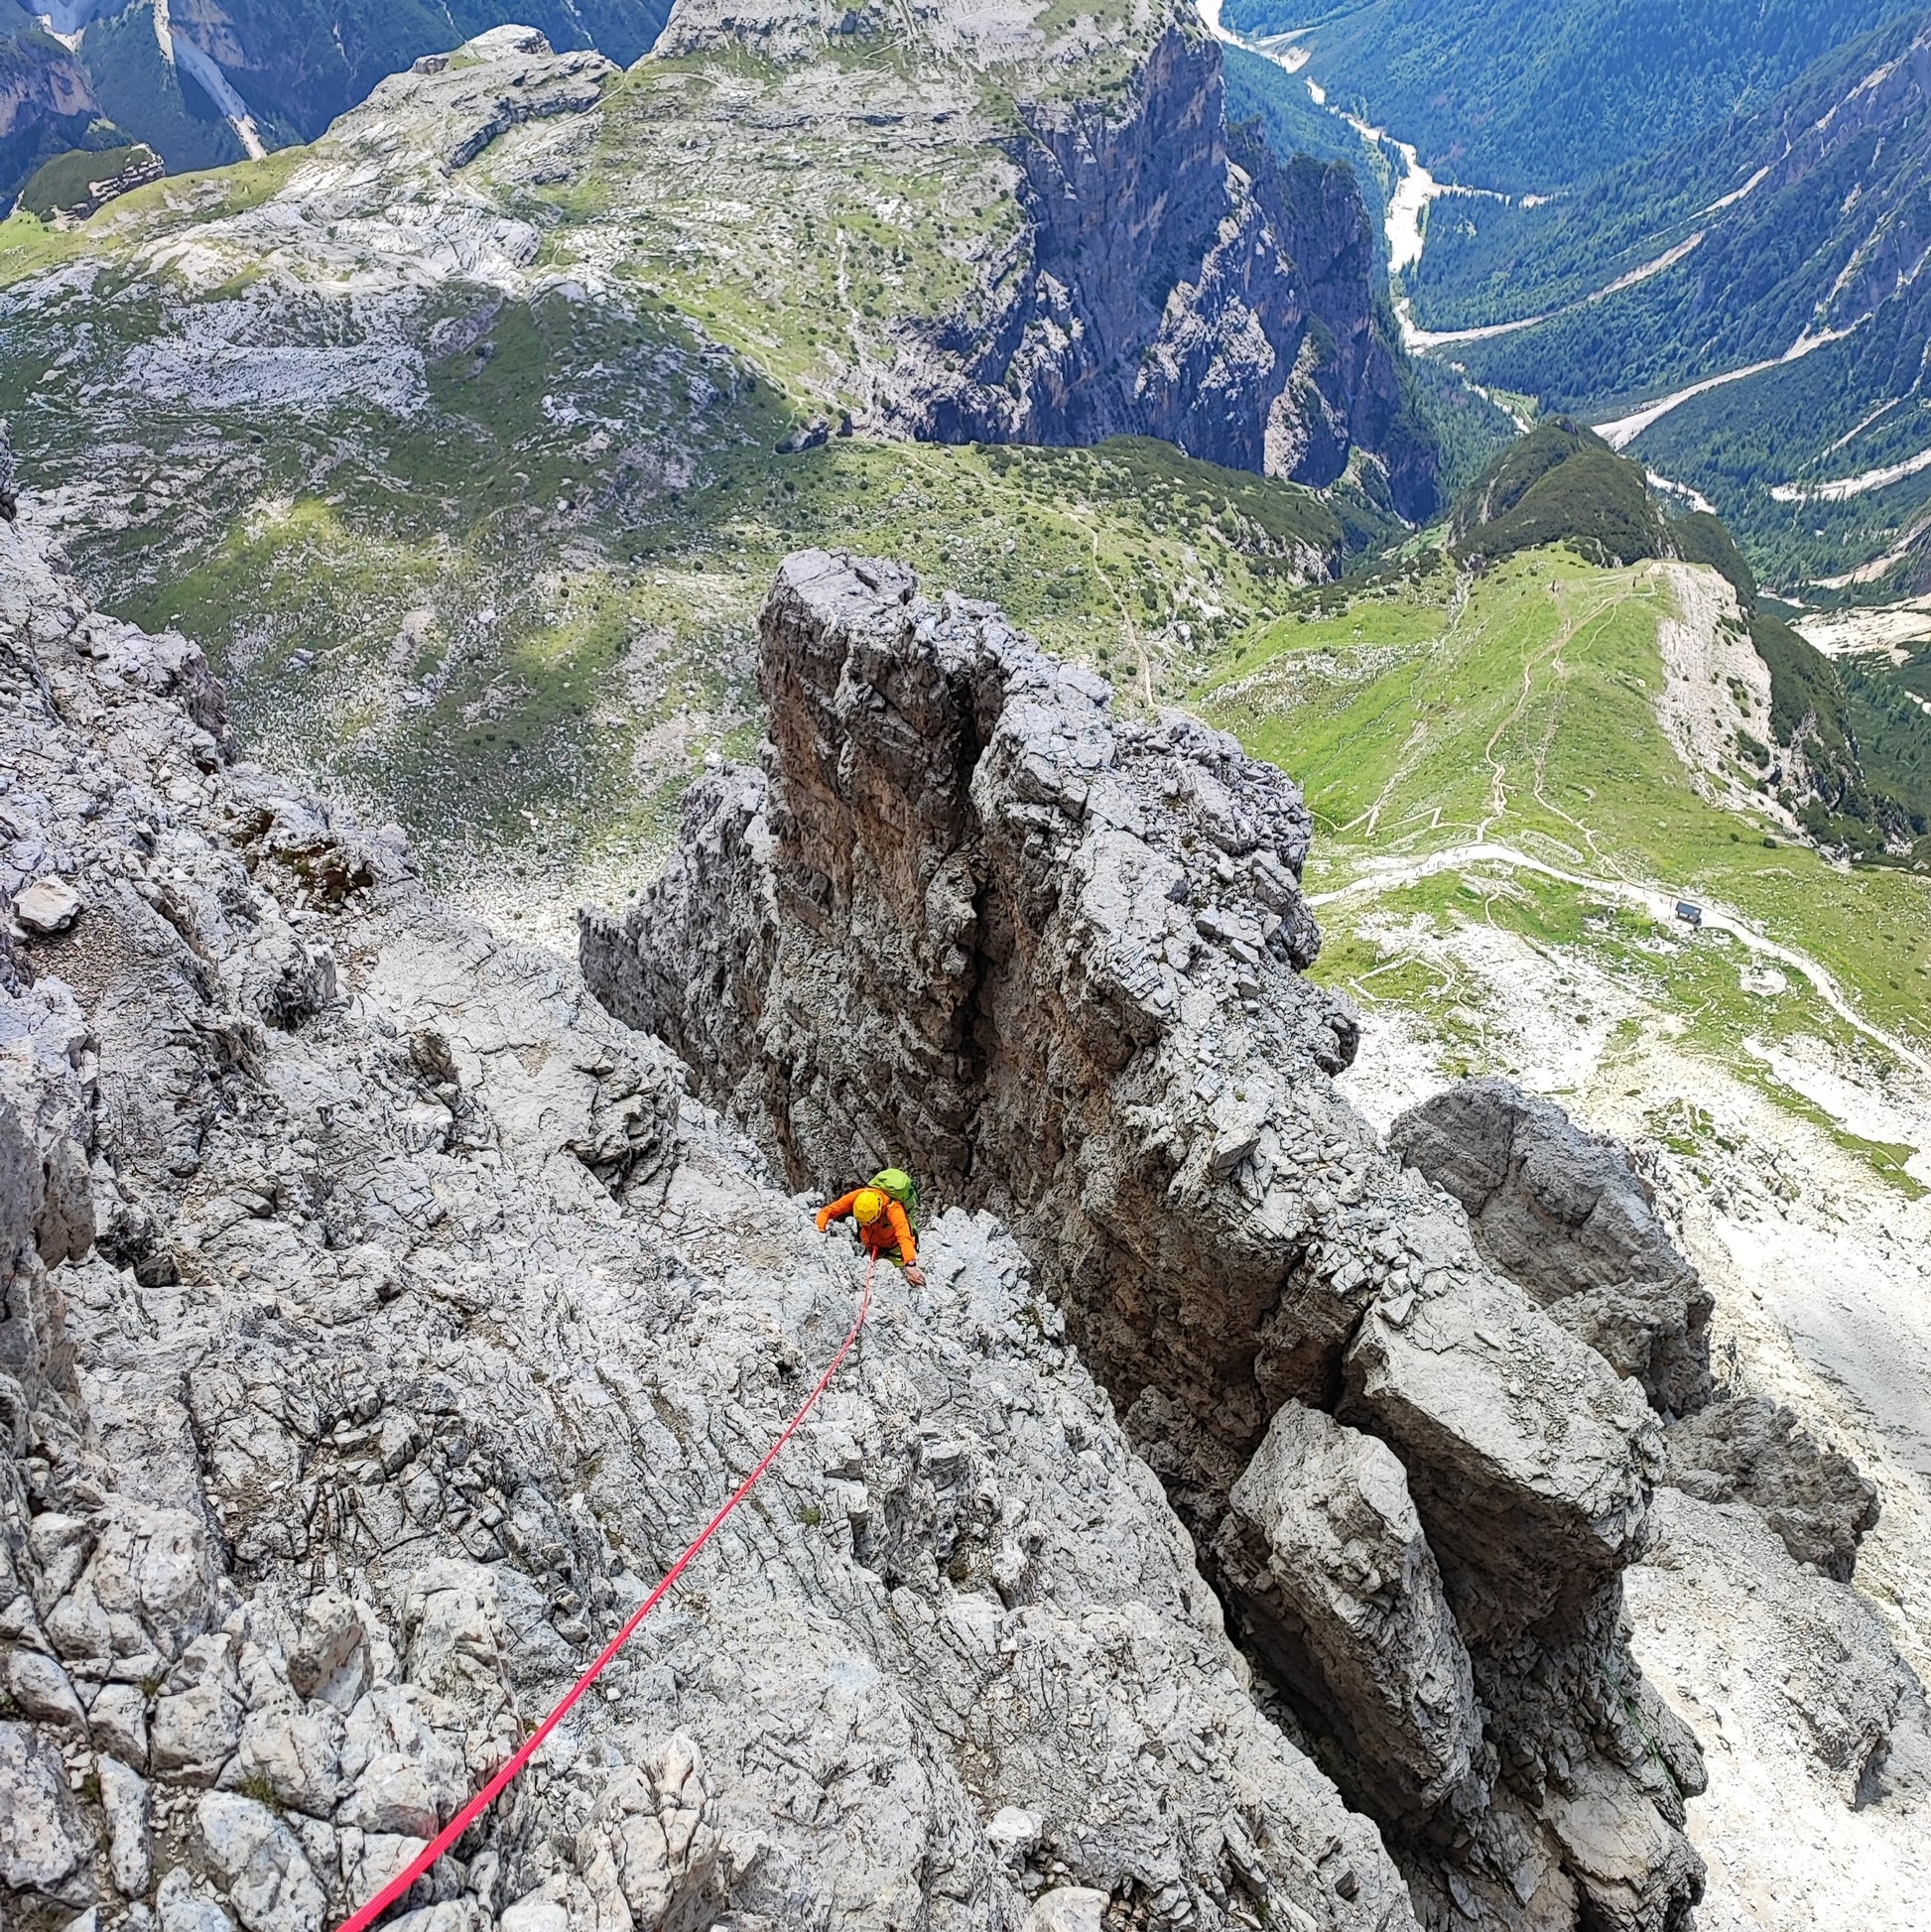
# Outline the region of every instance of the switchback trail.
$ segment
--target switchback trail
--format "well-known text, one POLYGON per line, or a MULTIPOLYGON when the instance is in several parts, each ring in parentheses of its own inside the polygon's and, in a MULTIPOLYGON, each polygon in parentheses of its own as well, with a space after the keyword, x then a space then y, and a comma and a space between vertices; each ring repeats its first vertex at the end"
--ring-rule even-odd
MULTIPOLYGON (((1529 855, 1509 845, 1486 839, 1435 852, 1418 859, 1379 859, 1367 861, 1360 875, 1340 888, 1308 895, 1308 903, 1316 908, 1353 898, 1377 896, 1446 871, 1480 862, 1510 866, 1634 905, 1664 923, 1673 917, 1675 904, 1685 895, 1620 879, 1606 879, 1568 870, 1529 855)), ((1701 902, 1703 926, 1734 936, 1750 952, 1788 966, 1805 978, 1832 1012, 1851 1028, 1901 1059, 1922 1076, 1931 1080, 1931 1061, 1896 1036, 1868 1022, 1856 1012, 1827 968, 1800 952, 1769 939, 1733 914, 1701 902)))

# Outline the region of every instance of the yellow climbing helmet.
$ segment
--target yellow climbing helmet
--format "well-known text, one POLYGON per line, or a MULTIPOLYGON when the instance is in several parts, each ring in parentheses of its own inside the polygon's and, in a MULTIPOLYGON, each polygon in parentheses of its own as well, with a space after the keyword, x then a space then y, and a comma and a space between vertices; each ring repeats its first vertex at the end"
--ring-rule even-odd
POLYGON ((871 1188, 858 1190, 853 1206, 854 1217, 859 1224, 868 1225, 876 1222, 884 1215, 886 1208, 886 1198, 882 1192, 871 1188))

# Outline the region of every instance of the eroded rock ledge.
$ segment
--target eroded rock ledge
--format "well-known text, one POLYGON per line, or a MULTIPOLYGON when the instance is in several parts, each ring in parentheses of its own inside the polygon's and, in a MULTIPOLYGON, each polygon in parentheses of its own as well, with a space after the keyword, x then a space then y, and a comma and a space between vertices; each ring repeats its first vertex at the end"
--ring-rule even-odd
POLYGON ((901 567, 810 552, 787 561, 763 613, 760 679, 772 725, 759 770, 716 773, 692 791, 670 871, 623 920, 584 915, 585 977, 616 1014, 673 1044, 710 1100, 754 1135, 795 1186, 827 1189, 891 1156, 916 1165, 936 1201, 996 1213, 1012 1225, 1218 1574, 1242 1629, 1352 1797, 1380 1817, 1429 1921, 1654 1929, 1684 1923, 1702 1870, 1680 1828, 1703 1775, 1693 1740, 1643 1684, 1622 1638, 1619 1572, 1641 1549, 1661 1435, 1641 1391, 1481 1257, 1461 1208, 1389 1153, 1332 1085, 1352 1054, 1355 1023, 1341 1002, 1301 976, 1319 943, 1299 882, 1311 825, 1296 787, 1197 723, 1118 721, 1099 681, 1043 657, 987 606, 925 599, 901 567))

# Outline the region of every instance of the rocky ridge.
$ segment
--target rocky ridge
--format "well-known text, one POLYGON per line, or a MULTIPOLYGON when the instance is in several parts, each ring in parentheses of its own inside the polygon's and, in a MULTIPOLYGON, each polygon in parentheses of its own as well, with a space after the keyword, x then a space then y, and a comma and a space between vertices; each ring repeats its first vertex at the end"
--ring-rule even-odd
MULTIPOLYGON (((606 1017, 560 966, 433 905, 394 834, 362 832, 230 756, 220 693, 192 644, 104 618, 16 531, 0 529, 0 809, 8 820, 0 971, 0 1898, 10 1922, 93 1921, 135 1932, 322 1932, 398 1868, 518 1739, 767 1442, 850 1318, 857 1266, 685 1087, 675 1060, 606 1017)), ((882 1277, 867 1336, 811 1429, 517 1789, 412 1900, 416 1932, 588 1928, 1048 1925, 1097 1896, 1135 1924, 1407 1926, 1407 1894, 1370 1826, 1259 1711, 1181 1529, 997 1224, 958 1210, 931 1227, 925 1288, 882 1277)))
MULTIPOLYGON (((479 339, 501 300, 530 301, 561 278, 574 286, 585 367, 546 370, 588 430, 608 415, 594 378, 643 318, 635 283, 683 263, 701 235, 729 234, 728 250, 699 249, 753 277, 763 305, 754 344, 696 288, 666 303, 691 354, 725 352, 737 369, 709 392, 734 391, 753 367, 796 402, 874 436, 1085 444, 1124 432, 1158 435, 1212 460, 1322 486, 1365 462, 1365 483, 1412 518, 1434 509, 1434 447, 1408 402, 1373 292, 1369 216, 1346 169, 1279 163, 1228 136, 1218 47, 1185 9, 1148 10, 1103 46, 1016 13, 1006 36, 963 6, 922 14, 884 66, 853 70, 845 55, 885 31, 868 12, 857 37, 792 7, 722 18, 679 8, 656 60, 621 71, 593 51, 556 52, 537 30, 502 26, 382 81, 253 204, 229 212, 210 185, 108 236, 78 276, 91 290, 102 267, 156 303, 84 352, 97 411, 140 419, 160 406, 327 412, 359 403, 402 418, 425 409, 424 370, 479 339), (836 228, 841 327, 820 345, 816 304, 821 217, 836 228), (469 167, 519 122, 564 114, 576 127, 469 167), (788 57, 758 87, 745 84, 741 48, 788 57), (329 379, 347 355, 382 364, 367 390, 329 379), (841 158, 834 177, 789 193, 821 149, 841 158), (1124 60, 1129 85, 1101 90, 1100 58, 1124 60), (872 193, 872 175, 900 178, 912 195, 872 193), (712 190, 720 167, 735 183, 727 204, 712 190), (861 309, 848 295, 852 282, 877 283, 861 309)), ((60 272, 8 298, 20 326, 51 325, 74 284, 60 272)))
POLYGON ((1687 1732, 1644 1686, 1623 1645, 1619 1573, 1641 1550, 1662 1439, 1641 1393, 1481 1257, 1459 1207, 1394 1158, 1332 1086, 1354 1050, 1352 1015, 1298 974, 1319 945, 1298 881, 1311 827, 1292 783, 1190 720, 1115 721, 1098 682, 1043 658, 986 606, 925 599, 900 568, 818 553, 791 559, 765 607, 760 677, 772 728, 759 771, 720 772, 692 792, 672 868, 623 921, 585 915, 585 977, 617 1014, 665 1038, 793 1183, 828 1186, 890 1157, 913 1160, 941 1200, 996 1213, 1011 1225, 1214 1566, 1246 1640, 1354 1799, 1378 1816, 1430 1923, 1679 1925, 1700 1888, 1700 1866, 1680 1831, 1703 1771, 1687 1732))
MULTIPOLYGON (((1599 960, 1474 920, 1433 935, 1425 922, 1373 913, 1348 933, 1412 948, 1433 974, 1452 974, 1484 1024, 1484 1058, 1510 1079, 1620 1134, 1666 1227, 1714 1296, 1711 1405, 1669 1429, 1672 1470, 1652 1508, 1655 1541, 1623 1577, 1635 1651, 1648 1678, 1695 1730, 1709 1761, 1710 1788, 1691 1810, 1691 1835, 1708 1862, 1700 1932, 1916 1932, 1928 1878, 1931 1746, 1924 1720, 1931 1536, 1922 1390, 1926 1383, 1923 1276, 1927 1203, 1872 1184, 1868 1167, 1760 1092, 1750 1070, 1685 1047, 1673 1009, 1647 1010, 1599 960), (1825 1565, 1856 1550, 1856 1582, 1837 1582, 1825 1565), (1881 1518, 1860 1531, 1869 1483, 1882 1495, 1881 1518), (1677 1121, 1708 1122, 1697 1144, 1679 1144, 1677 1121)), ((1344 1085, 1385 1129, 1459 1081, 1463 1049, 1387 1003, 1344 1085)), ((1926 1146, 1924 1089, 1909 1077, 1865 1075, 1858 1113, 1840 1091, 1818 1088, 1872 1136, 1926 1146)), ((1829 1063, 1814 1042, 1806 1060, 1779 1063, 1787 1078, 1829 1063)))
MULTIPOLYGON (((1220 49, 1189 7, 1142 6, 1094 40, 1058 45, 1028 8, 955 6, 918 13, 904 39, 907 49, 961 55, 1012 87, 1016 124, 984 126, 979 139, 1015 164, 1004 186, 1025 212, 1022 231, 978 262, 975 288, 952 313, 904 316, 852 415, 858 426, 940 440, 1087 445, 1122 433, 1161 437, 1195 456, 1320 487, 1341 479, 1354 456, 1403 516, 1420 522, 1437 508, 1434 441, 1402 388, 1397 353, 1376 306, 1370 218, 1351 170, 1301 157, 1284 166, 1257 140, 1229 132, 1220 49), (1127 63, 1124 87, 1079 70, 1110 51, 1127 63)), ((793 64, 823 58, 827 42, 881 40, 891 32, 879 11, 814 14, 791 5, 722 8, 685 0, 673 9, 660 51, 692 59, 738 46, 793 64)), ((899 100, 909 119, 957 119, 957 104, 899 100)))

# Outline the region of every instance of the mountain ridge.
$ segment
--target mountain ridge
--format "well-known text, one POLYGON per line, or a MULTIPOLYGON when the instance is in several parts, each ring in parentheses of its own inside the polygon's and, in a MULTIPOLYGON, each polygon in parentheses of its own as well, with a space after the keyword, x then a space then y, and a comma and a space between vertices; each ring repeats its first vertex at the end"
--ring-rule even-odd
POLYGON ((810 36, 782 61, 748 60, 738 36, 654 58, 622 74, 592 53, 542 54, 499 29, 463 57, 387 79, 318 147, 137 192, 60 235, 18 217, 0 228, 0 401, 30 472, 76 523, 76 561, 117 606, 163 625, 190 614, 235 681, 238 706, 304 769, 326 769, 377 814, 405 821, 436 864, 491 870, 515 903, 513 876, 480 845, 479 818, 541 869, 665 832, 666 803, 709 732, 741 728, 746 606, 729 573, 851 526, 853 515, 935 565, 973 558, 974 585, 1044 625, 1072 612, 1148 704, 1197 629, 1220 628, 1353 550, 1429 506, 1433 466, 1373 286, 1367 215, 1344 174, 1235 159, 1213 47, 1177 14, 1142 8, 1124 52, 1096 44, 1091 17, 1030 27, 1022 65, 973 64, 885 30, 810 36), (1145 286, 1102 246, 1107 197, 1137 175, 1147 245, 1161 256, 1145 286), (1181 435, 1203 455, 1321 481, 1327 502, 1277 480, 1257 490, 1114 431, 1181 435), (1047 486, 1076 466, 988 451, 1108 438, 1074 496, 1047 486), (961 437, 959 462, 896 463, 903 436, 961 437), (1027 161, 1061 188, 1060 152, 1085 199, 1024 200, 1027 161), (613 781, 636 746, 650 760, 640 808, 613 781), (679 724, 680 695, 702 691, 701 726, 679 724), (111 476, 93 458, 102 435, 118 452, 111 476))

